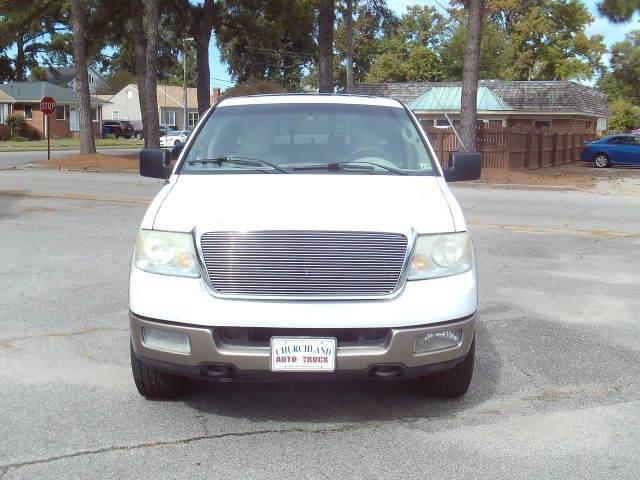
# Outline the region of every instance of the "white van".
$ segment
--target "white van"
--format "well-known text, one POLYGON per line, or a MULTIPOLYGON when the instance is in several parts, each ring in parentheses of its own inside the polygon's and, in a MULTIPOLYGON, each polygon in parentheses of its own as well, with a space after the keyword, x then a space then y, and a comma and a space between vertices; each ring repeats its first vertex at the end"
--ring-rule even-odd
POLYGON ((472 378, 475 346, 474 323, 477 307, 477 280, 474 251, 461 211, 446 182, 480 178, 480 154, 453 153, 451 167, 443 170, 415 116, 401 103, 390 99, 348 95, 266 95, 226 99, 208 112, 189 139, 173 168, 166 150, 142 150, 140 158, 141 175, 168 180, 150 206, 139 230, 132 262, 129 294, 132 372, 139 393, 150 398, 171 398, 184 390, 186 377, 223 381, 363 379, 391 380, 417 378, 429 393, 450 398, 465 394, 472 378))

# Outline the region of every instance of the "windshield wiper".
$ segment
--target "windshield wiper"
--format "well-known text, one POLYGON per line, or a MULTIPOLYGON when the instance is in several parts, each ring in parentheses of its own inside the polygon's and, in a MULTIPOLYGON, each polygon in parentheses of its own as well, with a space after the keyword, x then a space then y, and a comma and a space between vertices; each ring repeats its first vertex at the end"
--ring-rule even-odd
POLYGON ((402 170, 373 162, 363 161, 357 161, 353 162, 338 162, 323 164, 311 164, 294 166, 290 167, 294 170, 308 170, 325 169, 329 171, 347 171, 351 169, 373 172, 375 167, 400 175, 407 175, 407 172, 402 170))
POLYGON ((266 165, 274 169, 287 174, 291 171, 271 162, 264 160, 255 158, 230 155, 212 158, 193 160, 188 160, 186 164, 191 165, 213 163, 221 166, 224 163, 258 167, 264 165, 266 165))

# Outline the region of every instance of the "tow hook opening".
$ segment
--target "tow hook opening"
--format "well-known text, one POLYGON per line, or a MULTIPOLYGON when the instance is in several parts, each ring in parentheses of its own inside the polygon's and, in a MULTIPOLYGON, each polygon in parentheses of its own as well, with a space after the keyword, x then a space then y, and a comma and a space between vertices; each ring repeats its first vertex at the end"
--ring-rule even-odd
POLYGON ((231 381, 234 377, 234 373, 233 369, 229 366, 223 365, 209 365, 202 368, 202 375, 222 381, 231 381))
POLYGON ((403 371, 402 367, 395 365, 379 365, 375 366, 371 369, 370 376, 378 378, 394 378, 399 377, 403 375, 403 371))

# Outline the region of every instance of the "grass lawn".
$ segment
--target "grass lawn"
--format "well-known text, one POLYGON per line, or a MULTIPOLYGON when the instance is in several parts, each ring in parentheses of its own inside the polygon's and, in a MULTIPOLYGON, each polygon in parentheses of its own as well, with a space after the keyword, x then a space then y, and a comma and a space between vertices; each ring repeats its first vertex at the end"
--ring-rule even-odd
MULTIPOLYGON (((38 151, 47 149, 47 140, 38 140, 34 141, 25 141, 21 142, 11 141, 0 141, 0 152, 5 151, 38 151)), ((143 140, 119 138, 121 139, 110 138, 105 139, 96 139, 96 148, 139 148, 143 146, 143 140)), ((79 139, 60 138, 62 139, 51 139, 51 150, 57 150, 79 149, 79 139)))

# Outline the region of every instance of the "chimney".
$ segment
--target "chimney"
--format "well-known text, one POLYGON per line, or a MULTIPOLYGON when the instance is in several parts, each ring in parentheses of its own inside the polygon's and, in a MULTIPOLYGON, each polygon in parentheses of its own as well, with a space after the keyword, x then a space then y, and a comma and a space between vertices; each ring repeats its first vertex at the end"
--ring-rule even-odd
POLYGON ((212 94, 210 98, 210 101, 211 105, 215 105, 218 103, 220 96, 221 93, 220 88, 213 88, 212 90, 212 94))

